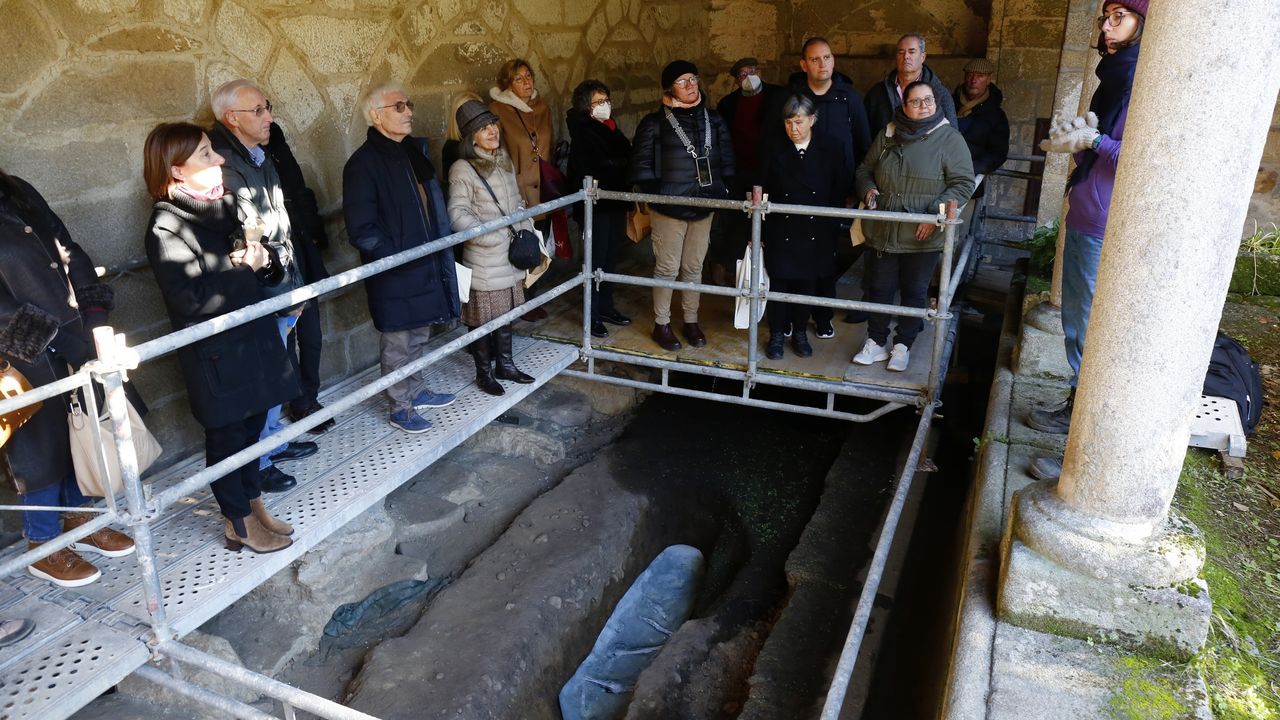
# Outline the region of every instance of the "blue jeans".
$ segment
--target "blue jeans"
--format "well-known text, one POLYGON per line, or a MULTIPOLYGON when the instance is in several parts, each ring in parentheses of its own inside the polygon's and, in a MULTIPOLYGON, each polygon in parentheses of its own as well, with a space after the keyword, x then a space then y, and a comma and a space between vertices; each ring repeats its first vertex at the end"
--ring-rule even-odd
MULTIPOLYGON (((40 490, 20 495, 21 504, 31 506, 49 506, 78 507, 88 504, 89 500, 81 493, 73 474, 69 474, 60 484, 54 484, 40 490)), ((53 511, 23 511, 23 525, 25 538, 31 542, 47 542, 62 533, 60 513, 53 511)))
MULTIPOLYGON (((264 427, 259 437, 260 440, 280 431, 285 426, 280 422, 281 406, 276 406, 268 410, 264 427)), ((288 334, 297 322, 298 318, 290 316, 286 317, 278 317, 277 322, 282 341, 288 349, 288 334)), ((286 449, 287 443, 282 443, 261 456, 259 462, 259 469, 264 470, 272 464, 270 457, 286 449)))
POLYGON ((1072 370, 1071 387, 1077 383, 1095 288, 1103 238, 1092 236, 1067 228, 1062 261, 1062 305, 1061 312, 1067 360, 1072 370))

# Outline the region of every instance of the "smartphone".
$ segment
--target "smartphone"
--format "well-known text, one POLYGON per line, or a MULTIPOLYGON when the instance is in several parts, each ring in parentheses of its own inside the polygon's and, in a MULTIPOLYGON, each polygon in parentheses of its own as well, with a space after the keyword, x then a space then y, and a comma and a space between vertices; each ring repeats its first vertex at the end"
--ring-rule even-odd
POLYGON ((710 160, 708 156, 703 156, 695 158, 698 181, 700 187, 707 187, 712 185, 712 176, 710 160))

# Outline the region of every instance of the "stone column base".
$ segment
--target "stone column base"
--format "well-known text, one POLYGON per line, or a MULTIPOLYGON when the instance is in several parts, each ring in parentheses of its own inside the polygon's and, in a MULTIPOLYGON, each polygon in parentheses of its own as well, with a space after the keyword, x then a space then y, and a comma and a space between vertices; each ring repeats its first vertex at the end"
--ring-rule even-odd
POLYGON ((1060 309, 1044 301, 1027 312, 1022 324, 1019 342, 1014 354, 1014 371, 1017 375, 1050 379, 1069 380, 1072 374, 1066 359, 1060 309))
POLYGON ((1011 517, 1002 542, 997 614, 1003 620, 1022 627, 1064 636, 1105 642, 1156 657, 1186 662, 1206 641, 1212 609, 1207 584, 1197 576, 1203 559, 1203 538, 1187 521, 1172 517, 1149 541, 1138 543, 1116 541, 1116 535, 1097 533, 1098 527, 1081 526, 1076 518, 1058 513, 1065 507, 1056 498, 1052 484, 1037 484, 1020 491, 1013 500, 1011 517))

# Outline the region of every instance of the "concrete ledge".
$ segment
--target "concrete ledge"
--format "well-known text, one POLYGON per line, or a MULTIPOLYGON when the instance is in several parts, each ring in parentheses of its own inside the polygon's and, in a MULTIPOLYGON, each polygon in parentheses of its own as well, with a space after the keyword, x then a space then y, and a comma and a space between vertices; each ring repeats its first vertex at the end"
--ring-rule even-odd
POLYGON ((1027 324, 1021 328, 1020 340, 1014 360, 1014 371, 1021 376, 1036 377, 1048 379, 1069 380, 1072 374, 1070 367, 1066 360, 1063 335, 1050 333, 1027 324))
POLYGON ((1205 644, 1211 613, 1211 605, 1206 584, 1198 577, 1180 585, 1160 588, 1137 586, 1102 580, 1067 569, 1048 560, 1032 550, 1015 537, 1006 535, 1001 558, 1001 590, 996 606, 1001 621, 1053 634, 1084 639, 1098 639, 1136 652, 1176 661, 1187 661, 1205 644))

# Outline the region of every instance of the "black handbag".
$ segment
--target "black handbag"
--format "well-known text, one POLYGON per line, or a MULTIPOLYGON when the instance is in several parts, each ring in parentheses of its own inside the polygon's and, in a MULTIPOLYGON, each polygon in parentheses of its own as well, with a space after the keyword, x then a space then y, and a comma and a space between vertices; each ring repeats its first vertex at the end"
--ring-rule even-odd
MULTIPOLYGON (((509 225, 507 229, 511 237, 511 241, 508 250, 508 261, 516 268, 522 270, 529 270, 540 266, 543 254, 541 244, 537 236, 533 231, 526 229, 515 230, 509 225)), ((473 169, 491 196, 501 212, 506 214, 492 188, 484 177, 473 165, 473 169)))

